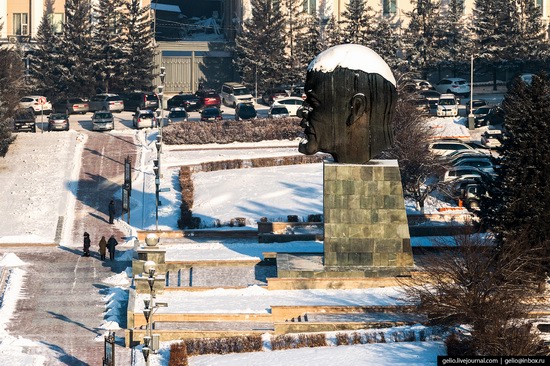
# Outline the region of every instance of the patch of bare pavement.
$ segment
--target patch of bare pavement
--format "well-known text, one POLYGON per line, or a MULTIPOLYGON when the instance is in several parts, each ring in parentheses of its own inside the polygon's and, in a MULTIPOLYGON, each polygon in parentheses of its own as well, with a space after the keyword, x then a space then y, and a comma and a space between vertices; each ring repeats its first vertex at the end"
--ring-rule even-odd
MULTIPOLYGON (((46 348, 30 349, 31 353, 45 353, 46 365, 102 365, 104 343, 103 336, 107 331, 100 328, 104 321, 105 302, 103 298, 109 285, 101 281, 125 270, 132 262, 101 260, 97 252, 100 237, 114 235, 121 244, 126 234, 114 225, 108 223, 108 202, 118 190, 123 180, 124 160, 129 154, 134 162, 137 150, 132 136, 125 136, 95 133, 90 133, 83 152, 73 223, 66 223, 64 230, 72 230, 72 242, 60 247, 18 247, 0 248, 0 254, 11 252, 30 265, 24 267, 27 273, 22 292, 12 319, 7 326, 9 334, 42 343, 46 348), (83 231, 89 232, 92 240, 92 257, 82 257, 83 231)), ((130 349, 124 347, 124 324, 120 324, 122 329, 116 331, 116 365, 131 365, 130 349)), ((117 215, 120 215, 120 200, 117 200, 117 215)))

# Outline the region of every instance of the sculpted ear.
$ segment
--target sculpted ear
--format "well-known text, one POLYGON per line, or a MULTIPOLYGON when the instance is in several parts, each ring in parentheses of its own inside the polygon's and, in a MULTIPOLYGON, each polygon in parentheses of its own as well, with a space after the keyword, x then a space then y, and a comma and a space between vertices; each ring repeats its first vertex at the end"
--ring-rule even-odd
POLYGON ((352 98, 350 108, 350 112, 349 116, 347 120, 347 126, 351 126, 366 112, 367 108, 367 99, 363 93, 356 93, 352 98))

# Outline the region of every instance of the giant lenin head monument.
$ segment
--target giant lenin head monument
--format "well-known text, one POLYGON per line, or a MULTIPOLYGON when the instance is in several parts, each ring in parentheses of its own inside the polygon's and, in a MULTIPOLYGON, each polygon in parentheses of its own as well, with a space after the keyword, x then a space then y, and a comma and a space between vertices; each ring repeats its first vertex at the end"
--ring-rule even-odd
POLYGON ((324 162, 324 269, 334 277, 337 271, 343 276, 382 277, 410 274, 413 264, 413 260, 399 168, 396 160, 374 160, 379 153, 391 146, 393 141, 391 122, 397 98, 396 81, 388 65, 377 53, 362 45, 346 44, 332 47, 319 54, 308 66, 305 88, 307 97, 300 115, 306 138, 299 146, 299 151, 305 154, 320 152, 331 153, 335 162, 324 162))

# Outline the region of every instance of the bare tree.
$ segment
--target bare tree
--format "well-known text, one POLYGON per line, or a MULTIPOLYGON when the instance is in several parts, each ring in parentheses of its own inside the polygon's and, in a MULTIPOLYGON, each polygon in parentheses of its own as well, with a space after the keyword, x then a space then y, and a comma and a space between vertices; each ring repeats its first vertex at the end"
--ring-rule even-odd
POLYGON ((434 135, 426 122, 428 115, 418 110, 414 102, 418 97, 417 93, 412 93, 400 88, 398 100, 393 120, 394 145, 382 154, 384 158, 398 160, 400 168, 403 187, 405 195, 411 198, 416 202, 419 209, 423 210, 425 200, 431 192, 438 188, 441 184, 437 178, 444 169, 442 163, 428 148, 429 139, 434 135))
MULTIPOLYGON (((416 263, 422 267, 421 276, 414 277, 410 282, 404 283, 408 297, 413 301, 419 302, 419 311, 427 314, 433 324, 449 326, 464 324, 471 326, 470 334, 462 338, 460 352, 472 355, 533 355, 548 354, 548 348, 543 347, 538 337, 531 332, 532 324, 527 318, 528 313, 532 308, 532 300, 536 294, 538 282, 529 267, 533 259, 534 251, 519 250, 520 246, 505 248, 496 247, 492 240, 477 234, 466 234, 455 237, 457 245, 455 251, 447 251, 434 255, 427 255, 416 263)), ((457 346, 449 350, 449 354, 456 354, 457 346)))

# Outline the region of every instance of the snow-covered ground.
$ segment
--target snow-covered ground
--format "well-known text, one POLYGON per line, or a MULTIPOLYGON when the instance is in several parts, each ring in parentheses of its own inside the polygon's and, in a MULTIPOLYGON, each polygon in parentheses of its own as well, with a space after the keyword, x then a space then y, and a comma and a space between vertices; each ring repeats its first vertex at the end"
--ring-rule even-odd
MULTIPOLYGON (((53 243, 58 216, 66 216, 65 225, 71 227, 81 154, 86 139, 85 135, 71 131, 66 133, 20 134, 6 157, 0 163, 0 183, 5 199, 0 201, 0 212, 4 212, 0 225, 0 243, 53 243), (6 165, 12 169, 6 174, 6 165)), ((205 222, 217 220, 223 222, 235 217, 246 217, 247 225, 254 226, 259 217, 284 218, 291 213, 301 216, 322 212, 322 164, 250 169, 194 174, 195 200, 194 214, 200 216, 205 222)), ((425 365, 435 364, 436 356, 445 352, 441 342, 416 342, 360 345, 268 352, 246 355, 208 356, 193 357, 191 365, 255 365, 259 364, 282 365, 388 365, 392 364, 425 365)), ((234 158, 291 155, 297 154, 298 141, 267 141, 261 143, 202 146, 164 147, 161 158, 162 175, 161 187, 171 189, 161 193, 162 204, 159 210, 159 230, 176 230, 180 200, 177 177, 179 165, 234 158)), ((136 133, 142 148, 142 159, 133 166, 139 172, 134 179, 131 206, 131 226, 118 219, 117 225, 123 225, 135 235, 137 229, 155 229, 154 176, 152 170, 152 161, 156 156, 154 131, 148 134, 143 130, 136 133)), ((45 357, 27 355, 21 350, 33 343, 22 339, 15 339, 5 332, 5 327, 13 311, 24 276, 25 266, 11 252, 0 260, 0 267, 12 268, 10 279, 0 305, 0 356, 5 364, 15 365, 42 365, 45 357)), ((104 329, 116 329, 124 314, 119 305, 125 301, 123 288, 129 286, 128 273, 124 272, 103 280, 113 288, 102 292, 107 309, 105 321, 100 327, 104 329)), ((432 122, 442 134, 457 135, 469 133, 462 120, 436 119, 432 122)), ((242 257, 258 257, 262 254, 257 247, 235 249, 221 241, 216 244, 225 248, 226 254, 216 254, 226 258, 237 254, 242 257)), ((197 247, 185 254, 190 258, 204 259, 212 251, 197 247)), ((163 351, 152 359, 151 365, 167 365, 166 344, 163 351)), ((297 243, 311 251, 319 251, 322 243, 297 243)), ((281 303, 292 303, 291 292, 280 294, 281 303)), ((388 298, 394 289, 379 290, 380 301, 388 298)), ((191 309, 206 300, 195 293, 196 305, 185 304, 191 309)), ((129 250, 120 256, 130 256, 133 245, 129 242, 121 247, 129 250)), ((136 134, 135 130, 112 132, 120 134, 136 134)), ((69 245, 69 239, 62 238, 61 245, 69 245)), ((234 306, 240 308, 246 306, 235 300, 234 306)), ((178 299, 171 299, 172 304, 178 303, 178 299)))

